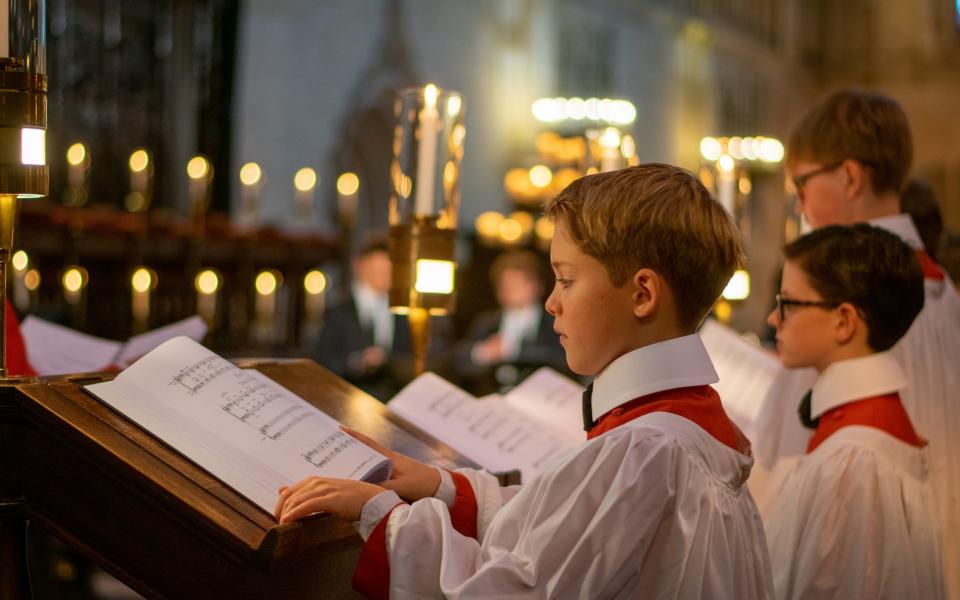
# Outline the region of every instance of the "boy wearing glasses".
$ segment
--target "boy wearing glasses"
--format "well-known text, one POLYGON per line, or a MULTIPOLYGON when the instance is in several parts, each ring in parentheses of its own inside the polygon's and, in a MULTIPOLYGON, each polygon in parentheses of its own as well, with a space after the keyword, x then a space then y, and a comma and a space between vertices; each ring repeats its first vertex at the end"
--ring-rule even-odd
POLYGON ((892 233, 862 223, 851 227, 827 226, 788 245, 777 307, 767 319, 776 329, 781 362, 788 367, 813 367, 819 376, 801 405, 801 416, 813 430, 805 455, 787 475, 765 518, 776 595, 778 599, 822 598, 942 598, 943 590, 936 502, 928 479, 927 442, 916 433, 899 395, 909 381, 896 358, 888 351, 907 331, 924 304, 923 273, 913 251, 892 233))
MULTIPOLYGON (((960 425, 960 369, 956 368, 960 349, 960 299, 945 273, 923 250, 922 239, 910 217, 901 213, 900 196, 910 169, 913 154, 910 128, 904 111, 892 98, 860 90, 842 90, 827 97, 802 117, 787 140, 787 167, 798 193, 798 209, 813 228, 866 222, 896 234, 914 250, 924 271, 924 308, 906 334, 891 350, 905 370, 911 384, 900 396, 913 423, 930 441, 930 475, 945 531, 960 531, 960 425)), ((811 432, 799 423, 792 408, 778 398, 793 397, 798 403, 814 378, 807 370, 788 370, 766 401, 757 429, 771 433, 757 440, 754 449, 760 466, 770 467, 778 457, 801 454, 811 432)), ((960 535, 944 538, 944 561, 950 598, 960 598, 960 535)), ((763 488, 759 484, 751 486, 762 508, 765 494, 777 493, 775 487, 763 488)))

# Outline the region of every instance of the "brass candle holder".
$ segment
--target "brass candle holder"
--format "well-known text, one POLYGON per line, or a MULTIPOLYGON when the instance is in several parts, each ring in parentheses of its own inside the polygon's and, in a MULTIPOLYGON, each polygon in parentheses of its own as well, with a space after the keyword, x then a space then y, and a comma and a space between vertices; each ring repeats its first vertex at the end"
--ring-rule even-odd
POLYGON ((390 202, 390 254, 392 262, 392 278, 389 299, 391 311, 408 316, 414 355, 414 375, 424 372, 430 333, 430 316, 449 314, 455 306, 455 268, 454 253, 459 199, 459 178, 465 133, 462 96, 455 92, 441 90, 431 83, 424 87, 403 90, 395 103, 396 126, 391 167, 392 191, 390 202))
MULTIPOLYGON (((45 71, 45 34, 44 30, 45 4, 42 0, 15 0, 0 3, 0 23, 8 28, 0 40, 0 305, 3 311, 7 310, 7 270, 13 247, 14 228, 18 199, 40 198, 48 194, 49 176, 45 153, 45 132, 47 124, 47 81, 45 71)), ((0 377, 7 378, 6 327, 5 312, 0 317, 0 377)))

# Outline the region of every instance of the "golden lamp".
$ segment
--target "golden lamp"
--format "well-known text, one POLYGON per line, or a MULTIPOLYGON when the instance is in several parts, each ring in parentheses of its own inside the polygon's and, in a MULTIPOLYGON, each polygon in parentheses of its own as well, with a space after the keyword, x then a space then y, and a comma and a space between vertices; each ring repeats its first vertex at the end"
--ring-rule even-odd
MULTIPOLYGON (((0 32, 0 305, 6 311, 6 291, 7 267, 11 256, 17 199, 40 198, 48 194, 49 176, 45 153, 45 133, 47 125, 47 82, 45 70, 46 47, 44 26, 45 18, 45 0, 12 0, 0 2, 0 27, 7 29, 0 32)), ((6 318, 0 314, 0 377, 6 377, 6 318)))
POLYGON ((444 315, 453 310, 455 301, 454 277, 456 268, 454 253, 458 209, 460 200, 459 181, 465 134, 462 95, 429 84, 422 88, 407 89, 401 92, 395 104, 396 127, 390 173, 392 186, 389 210, 392 279, 389 297, 391 312, 408 315, 414 352, 414 372, 423 373, 429 336, 429 319, 431 315, 444 315))

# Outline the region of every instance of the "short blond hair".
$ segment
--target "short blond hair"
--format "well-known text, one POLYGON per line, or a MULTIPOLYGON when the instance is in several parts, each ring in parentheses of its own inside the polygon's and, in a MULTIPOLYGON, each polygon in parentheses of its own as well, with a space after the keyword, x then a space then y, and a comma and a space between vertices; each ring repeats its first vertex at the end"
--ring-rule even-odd
POLYGON ((650 268, 662 276, 673 292, 681 327, 692 332, 702 322, 734 272, 742 263, 742 251, 738 232, 730 216, 693 175, 680 168, 664 164, 646 164, 622 170, 587 176, 576 180, 545 205, 545 212, 553 221, 565 223, 577 248, 603 264, 613 285, 621 287, 641 268, 650 268))
POLYGON ((787 144, 787 167, 791 169, 801 160, 831 165, 849 159, 855 160, 867 167, 873 192, 879 194, 891 192, 899 194, 904 187, 913 159, 912 137, 906 114, 896 101, 881 94, 855 89, 845 89, 831 94, 808 111, 792 129, 787 144))

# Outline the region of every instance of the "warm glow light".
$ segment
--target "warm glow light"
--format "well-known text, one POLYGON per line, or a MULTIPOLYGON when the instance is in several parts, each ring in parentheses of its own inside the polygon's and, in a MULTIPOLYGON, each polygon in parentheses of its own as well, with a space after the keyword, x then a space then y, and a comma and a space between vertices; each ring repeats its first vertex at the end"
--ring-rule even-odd
POLYGON ((323 293, 327 284, 327 279, 323 272, 316 270, 312 270, 304 276, 304 280, 303 282, 306 293, 315 296, 323 293))
POLYGON ((745 270, 741 270, 736 271, 731 278, 722 293, 722 297, 727 300, 744 300, 750 295, 750 282, 749 273, 745 270))
POLYGON ((84 286, 86 282, 86 278, 82 270, 77 267, 69 267, 64 273, 62 279, 63 287, 68 291, 74 293, 79 292, 84 286))
POLYGON ((248 162, 241 167, 239 174, 241 183, 246 186, 254 186, 260 182, 262 175, 262 169, 256 162, 248 162))
POLYGON ((21 163, 25 165, 45 165, 45 131, 41 129, 31 128, 23 128, 21 131, 21 163))
POLYGON ((701 140, 700 147, 701 154, 705 160, 711 161, 715 161, 719 159, 723 152, 722 146, 716 138, 710 137, 705 137, 701 140))
POLYGON ((751 193, 752 189, 752 184, 749 178, 744 176, 739 178, 738 185, 739 190, 741 194, 747 195, 751 193))
POLYGON ((207 295, 211 295, 217 292, 220 287, 220 276, 213 270, 207 269, 198 273, 195 279, 195 287, 198 292, 207 295))
POLYGON ((24 271, 27 267, 29 263, 29 258, 27 253, 23 250, 17 250, 13 255, 11 259, 11 263, 15 270, 19 272, 24 271))
POLYGON ((143 171, 149 166, 149 156, 146 150, 142 149, 138 149, 132 153, 128 161, 130 170, 138 173, 143 171))
POLYGON ((416 264, 416 275, 415 290, 420 293, 449 294, 453 292, 454 284, 455 263, 451 261, 424 259, 417 259, 416 264))
POLYGON ((187 173, 190 178, 196 180, 201 179, 207 176, 210 170, 210 166, 209 162, 205 157, 198 155, 190 159, 187 166, 187 173))
POLYGON ((73 166, 79 166, 83 164, 87 155, 87 151, 85 145, 80 142, 76 142, 69 147, 66 154, 67 163, 73 166))
POLYGON ((633 137, 629 135, 624 135, 622 139, 621 150, 623 157, 628 159, 636 156, 636 145, 635 141, 633 137))
POLYGON ((27 289, 31 291, 34 291, 38 289, 41 281, 40 273, 35 269, 31 269, 27 271, 24 277, 24 283, 27 289))
POLYGON ((760 142, 760 146, 758 154, 761 160, 766 162, 777 163, 783 160, 784 154, 784 148, 781 142, 773 138, 765 138, 760 142))
POLYGON ((461 109, 462 105, 462 101, 461 97, 457 95, 454 95, 449 97, 447 104, 448 112, 451 117, 454 117, 458 115, 461 109))
POLYGON ((477 216, 475 223, 476 232, 482 237, 489 238, 494 238, 498 236, 500 224, 504 221, 504 217, 501 213, 494 211, 485 211, 477 216))
POLYGON ((621 140, 620 132, 616 128, 610 127, 604 130, 599 139, 599 144, 603 147, 609 149, 614 149, 619 147, 621 140))
POLYGON ((499 224, 499 233, 501 238, 506 242, 511 243, 520 240, 523 234, 523 227, 521 223, 514 219, 510 218, 506 218, 499 224))
POLYGON ((270 271, 262 271, 257 276, 255 280, 255 287, 257 292, 264 296, 274 294, 278 286, 278 280, 275 274, 270 271))
POLYGON ((729 173, 733 171, 735 167, 735 160, 729 155, 725 154, 720 157, 718 161, 718 167, 720 171, 724 172, 729 173))
POLYGON ((633 123, 636 117, 636 109, 631 102, 624 100, 589 98, 585 100, 581 98, 542 98, 535 101, 531 108, 534 117, 539 121, 547 123, 555 123, 567 120, 587 120, 622 125, 633 123))
POLYGON ((358 192, 360 182, 359 178, 354 172, 345 172, 338 177, 336 185, 338 193, 345 196, 352 195, 358 192))
POLYGON ((436 85, 429 83, 424 88, 424 97, 425 107, 432 108, 436 107, 438 93, 438 89, 436 85))
POLYGON ((314 189, 317 183, 318 178, 315 170, 309 167, 303 167, 297 171, 294 177, 294 185, 297 190, 303 192, 308 192, 314 189))
POLYGON ((134 291, 141 293, 145 293, 153 287, 154 281, 154 277, 150 269, 143 267, 139 267, 133 274, 131 278, 131 285, 134 291))
POLYGON ((546 165, 536 165, 529 170, 529 177, 531 182, 538 188, 543 188, 549 185, 553 177, 551 170, 546 165))
POLYGON ((549 218, 544 216, 537 219, 534 228, 535 235, 542 240, 552 240, 555 230, 555 222, 549 218))
POLYGON ((729 139, 727 143, 727 149, 729 153, 733 158, 737 160, 741 160, 745 158, 741 148, 742 144, 742 140, 739 136, 734 136, 729 139))

